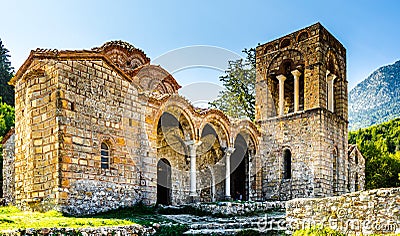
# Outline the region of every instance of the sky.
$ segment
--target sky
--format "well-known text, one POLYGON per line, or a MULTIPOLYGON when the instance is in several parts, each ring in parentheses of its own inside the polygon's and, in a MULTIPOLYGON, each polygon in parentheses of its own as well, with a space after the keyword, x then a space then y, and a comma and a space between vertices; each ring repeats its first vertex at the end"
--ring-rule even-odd
MULTIPOLYGON (((0 38, 5 46, 10 51, 12 66, 17 70, 28 57, 30 50, 38 48, 75 49, 89 49, 111 40, 124 40, 141 49, 153 60, 171 51, 195 45, 206 45, 224 49, 243 56, 242 49, 254 47, 315 23, 319 22, 331 32, 347 48, 347 78, 351 89, 359 82, 364 79, 373 71, 383 65, 391 64, 400 59, 400 1, 368 1, 347 0, 323 1, 278 0, 274 1, 216 1, 187 1, 115 0, 111 1, 95 0, 49 0, 21 1, 0 0, 1 14, 0 38)), ((218 77, 223 73, 223 68, 199 67, 186 70, 175 71, 173 75, 182 86, 201 81, 220 85, 218 77)))

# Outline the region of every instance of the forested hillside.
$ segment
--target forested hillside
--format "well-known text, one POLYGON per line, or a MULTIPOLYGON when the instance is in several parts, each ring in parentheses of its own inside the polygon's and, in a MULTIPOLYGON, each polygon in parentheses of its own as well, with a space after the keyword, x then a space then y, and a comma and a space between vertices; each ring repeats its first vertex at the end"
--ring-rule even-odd
POLYGON ((366 188, 371 189, 385 187, 400 187, 400 118, 398 118, 387 122, 349 133, 349 144, 357 144, 361 152, 364 156, 366 160, 366 188))

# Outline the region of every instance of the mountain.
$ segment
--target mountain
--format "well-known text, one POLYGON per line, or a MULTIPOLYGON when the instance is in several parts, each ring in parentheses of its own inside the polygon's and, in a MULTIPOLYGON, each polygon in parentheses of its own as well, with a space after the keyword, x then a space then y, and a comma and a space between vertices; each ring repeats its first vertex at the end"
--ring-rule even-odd
POLYGON ((393 64, 381 67, 375 71, 349 92, 349 130, 355 130, 384 122, 395 118, 400 117, 400 61, 398 61, 393 64))

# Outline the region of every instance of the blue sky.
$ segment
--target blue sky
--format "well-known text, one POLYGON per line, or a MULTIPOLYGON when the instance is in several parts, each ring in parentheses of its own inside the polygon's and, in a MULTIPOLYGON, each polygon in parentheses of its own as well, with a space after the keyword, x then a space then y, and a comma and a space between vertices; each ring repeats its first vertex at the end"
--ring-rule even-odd
MULTIPOLYGON (((124 1, 120 0, 106 1, 79 0, 57 1, 18 1, 2 0, 0 5, 2 9, 0 16, 2 24, 0 28, 0 37, 10 52, 12 64, 17 70, 27 57, 31 49, 40 48, 75 49, 87 49, 101 45, 106 41, 118 39, 124 40, 145 51, 148 56, 153 59, 171 50, 192 45, 209 45, 224 48, 240 54, 243 48, 255 47, 259 43, 264 43, 319 21, 343 43, 347 50, 347 76, 350 89, 380 66, 392 63, 400 59, 400 48, 399 44, 400 32, 400 1, 339 1, 286 1, 282 0, 272 1, 157 1, 124 1)), ((207 81, 216 83, 221 72, 210 69, 200 68, 176 73, 177 82, 185 85, 195 81, 207 81)))

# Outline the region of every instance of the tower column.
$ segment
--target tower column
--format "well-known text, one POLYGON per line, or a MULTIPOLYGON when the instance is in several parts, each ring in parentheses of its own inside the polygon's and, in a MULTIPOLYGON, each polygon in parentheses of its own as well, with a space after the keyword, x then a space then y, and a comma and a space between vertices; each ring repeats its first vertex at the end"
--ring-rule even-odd
POLYGON ((327 86, 327 109, 332 112, 334 112, 334 80, 335 80, 337 76, 333 74, 332 74, 328 69, 326 78, 327 86))
POLYGON ((297 112, 299 109, 299 81, 301 73, 300 71, 296 69, 291 72, 294 77, 294 112, 297 112))
POLYGON ((284 81, 286 80, 286 76, 282 75, 279 75, 275 77, 279 80, 279 115, 282 116, 284 115, 284 81))
POLYGON ((226 174, 225 181, 225 198, 230 201, 231 197, 230 191, 231 193, 230 186, 230 180, 231 170, 230 166, 231 160, 230 158, 235 149, 233 148, 228 148, 226 154, 226 160, 225 167, 226 171, 225 176, 226 174))

